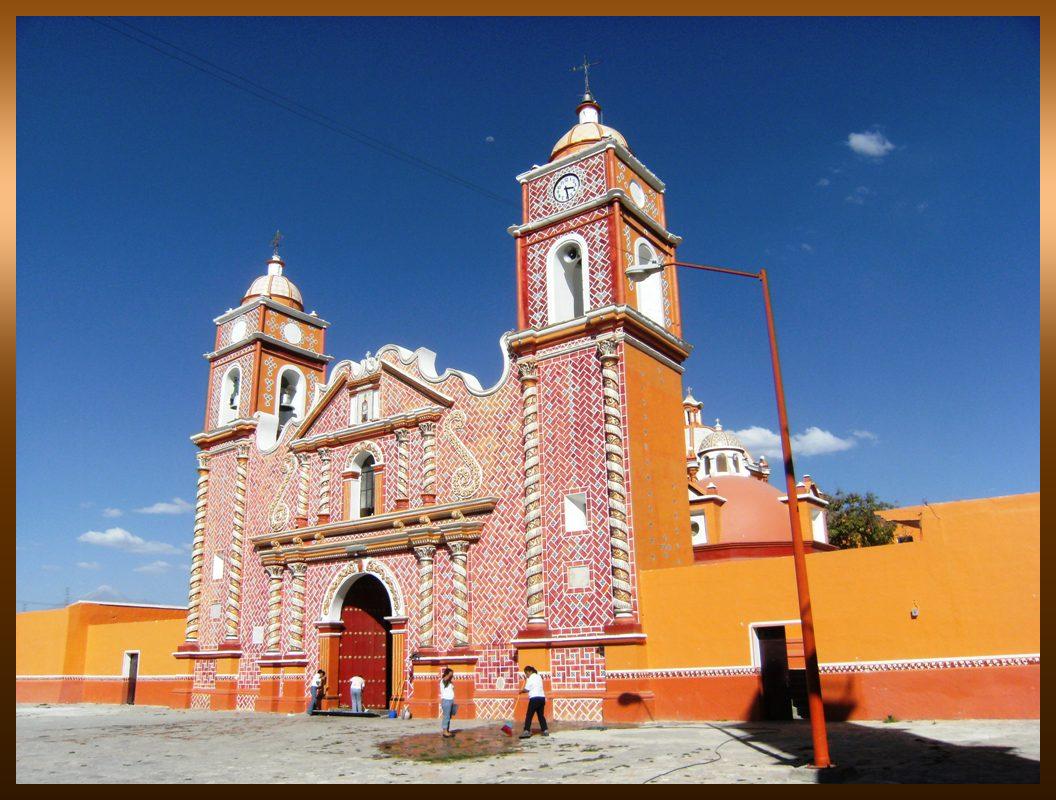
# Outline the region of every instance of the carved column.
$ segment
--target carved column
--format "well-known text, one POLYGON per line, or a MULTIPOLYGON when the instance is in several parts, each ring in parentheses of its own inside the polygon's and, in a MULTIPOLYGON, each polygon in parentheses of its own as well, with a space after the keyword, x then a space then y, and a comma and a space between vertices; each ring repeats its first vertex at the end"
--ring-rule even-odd
POLYGON ((448 546, 451 553, 451 560, 453 579, 454 631, 453 638, 455 647, 468 647, 469 641, 468 571, 467 566, 470 543, 466 541, 449 541, 448 546))
POLYGON ((421 498, 424 505, 431 505, 436 501, 435 446, 436 422, 422 422, 419 427, 422 436, 423 448, 423 465, 421 498))
POLYGON ((541 512, 541 500, 538 410, 538 364, 533 360, 526 360, 517 365, 522 392, 522 413, 524 473, 525 559, 528 624, 545 624, 544 580, 542 555, 543 547, 541 512))
POLYGON ((207 459, 204 455, 198 455, 198 473, 190 575, 188 609, 185 638, 187 642, 197 642, 198 636, 201 591, 202 571, 204 560, 204 546, 209 470, 207 459))
POLYGON ((245 516, 245 502, 249 449, 247 444, 240 444, 237 449, 236 464, 235 499, 229 561, 229 576, 225 639, 237 645, 239 634, 241 582, 243 566, 242 559, 245 516))
POLYGON ((299 478, 297 494, 296 522, 295 524, 298 528, 307 526, 308 506, 308 488, 310 469, 309 457, 307 453, 298 453, 296 456, 299 468, 299 478))
POLYGON ((304 629, 304 603, 305 581, 307 566, 306 562, 296 562, 289 565, 292 575, 290 598, 290 618, 289 635, 290 651, 299 653, 304 651, 303 643, 304 629))
POLYGON ((418 562, 419 580, 418 605, 419 649, 433 648, 433 569, 435 549, 435 545, 429 544, 413 547, 418 562))
POLYGON ((397 477, 395 509, 405 509, 409 506, 408 489, 409 432, 406 428, 395 430, 395 435, 397 443, 397 477))
POLYGON ((333 452, 328 448, 319 448, 321 474, 319 494, 318 525, 327 524, 330 520, 330 485, 332 466, 331 461, 333 452))
POLYGON ((597 343, 599 359, 601 363, 607 483, 607 514, 610 539, 613 607, 616 618, 627 618, 633 615, 631 600, 629 539, 627 526, 626 489, 619 376, 618 345, 614 340, 602 340, 597 343))
POLYGON ((267 624, 265 643, 265 652, 270 653, 278 653, 280 648, 281 628, 282 594, 284 569, 283 565, 270 565, 265 568, 269 576, 269 585, 267 624))

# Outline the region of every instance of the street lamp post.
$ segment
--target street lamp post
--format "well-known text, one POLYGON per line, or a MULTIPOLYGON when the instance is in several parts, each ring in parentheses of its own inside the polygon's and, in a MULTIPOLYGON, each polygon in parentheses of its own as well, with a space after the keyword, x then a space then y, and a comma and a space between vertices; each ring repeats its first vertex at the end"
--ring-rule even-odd
POLYGON ((813 617, 798 504, 797 484, 794 471, 786 404, 767 274, 765 268, 755 273, 721 267, 673 261, 662 264, 654 260, 650 263, 631 266, 625 271, 628 277, 644 277, 662 270, 668 265, 755 279, 761 283, 765 308, 786 481, 788 506, 792 538, 792 547, 804 648, 809 713, 813 740, 814 766, 821 769, 831 766, 826 729, 814 630, 813 617))

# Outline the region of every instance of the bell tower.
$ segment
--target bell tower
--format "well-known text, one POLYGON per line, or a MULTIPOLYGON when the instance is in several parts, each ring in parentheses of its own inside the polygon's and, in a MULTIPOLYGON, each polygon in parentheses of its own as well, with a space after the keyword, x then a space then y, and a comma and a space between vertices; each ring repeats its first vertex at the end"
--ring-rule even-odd
POLYGON ((681 239, 666 228, 665 185, 631 151, 623 134, 601 122, 601 108, 588 87, 575 110, 579 120, 554 144, 548 162, 518 176, 522 191, 522 223, 508 229, 516 241, 518 329, 509 340, 521 377, 524 441, 526 597, 527 625, 514 643, 523 649, 536 642, 553 644, 573 632, 595 644, 634 644, 640 636, 638 577, 640 570, 692 564, 682 411, 681 372, 690 347, 683 341, 674 256, 681 239), (657 269, 628 274, 629 267, 667 264, 657 269))
POLYGON ((243 296, 241 304, 214 319, 216 333, 214 350, 204 356, 210 362, 209 383, 203 432, 193 439, 203 447, 254 432, 260 449, 270 448, 282 435, 291 421, 303 418, 314 397, 316 386, 324 385, 326 366, 332 357, 323 353, 325 332, 329 324, 314 313, 305 314, 300 290, 285 274, 285 263, 279 254, 277 233, 272 257, 267 261, 265 273, 254 280, 243 296))

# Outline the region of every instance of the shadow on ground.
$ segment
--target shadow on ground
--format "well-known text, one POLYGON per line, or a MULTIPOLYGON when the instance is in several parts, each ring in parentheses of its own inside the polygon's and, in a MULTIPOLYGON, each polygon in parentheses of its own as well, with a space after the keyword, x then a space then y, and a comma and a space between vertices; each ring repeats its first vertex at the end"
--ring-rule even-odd
MULTIPOLYGON (((828 727, 830 751, 834 768, 816 770, 816 780, 820 783, 1034 783, 1040 781, 1040 762, 1018 755, 1012 747, 954 743, 921 735, 919 730, 902 730, 895 724, 890 726, 867 725, 849 722, 829 722, 828 727)), ((708 725, 729 737, 715 748, 716 755, 720 757, 740 746, 754 750, 775 765, 811 769, 812 743, 809 721, 708 725)))

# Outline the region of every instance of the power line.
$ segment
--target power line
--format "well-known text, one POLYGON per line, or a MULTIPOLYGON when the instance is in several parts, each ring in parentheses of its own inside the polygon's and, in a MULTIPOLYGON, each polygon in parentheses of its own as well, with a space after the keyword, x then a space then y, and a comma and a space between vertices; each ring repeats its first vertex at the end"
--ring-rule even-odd
POLYGON ((390 157, 418 168, 497 202, 520 209, 520 205, 477 184, 415 155, 349 126, 337 119, 298 102, 275 91, 121 19, 88 17, 93 22, 157 52, 255 97, 390 157), (140 37, 145 37, 164 45, 164 49, 140 37), (131 33, 112 24, 118 23, 136 33, 131 33))

